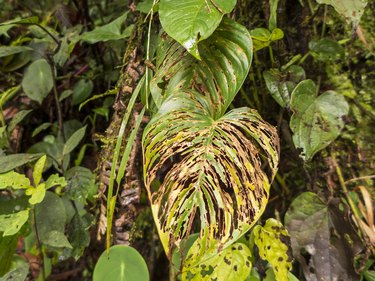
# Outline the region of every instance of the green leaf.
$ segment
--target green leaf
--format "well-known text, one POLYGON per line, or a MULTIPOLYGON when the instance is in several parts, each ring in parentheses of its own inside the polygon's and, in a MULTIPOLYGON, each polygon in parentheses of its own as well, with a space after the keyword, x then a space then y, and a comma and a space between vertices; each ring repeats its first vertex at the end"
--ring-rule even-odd
POLYGON ((268 29, 270 30, 274 30, 277 26, 277 12, 278 4, 279 0, 271 0, 269 1, 270 5, 270 13, 268 25, 268 29))
POLYGON ((111 280, 112 281, 149 281, 150 279, 149 274, 146 263, 141 255, 133 248, 128 246, 118 245, 110 248, 108 253, 104 252, 100 257, 95 267, 93 275, 93 281, 111 280))
POLYGON ((271 95, 280 106, 285 107, 289 107, 291 94, 295 87, 301 80, 305 79, 305 72, 303 68, 299 66, 292 65, 282 72, 277 69, 270 69, 269 71, 265 71, 263 74, 264 79, 266 83, 267 88, 271 95))
POLYGON ((26 95, 31 99, 37 101, 40 105, 44 99, 49 93, 52 90, 54 83, 53 77, 50 65, 48 63, 45 59, 40 59, 33 62, 26 70, 24 76, 22 80, 22 87, 26 95))
POLYGON ((137 11, 139 11, 146 14, 149 13, 153 6, 153 4, 154 0, 145 0, 137 4, 137 11))
POLYGON ((78 145, 83 138, 84 138, 86 130, 86 126, 84 126, 76 131, 66 142, 63 149, 63 155, 65 155, 71 153, 78 145))
POLYGON ((39 154, 15 154, 3 156, 0 159, 0 173, 4 173, 14 169, 27 163, 35 160, 41 157, 43 155, 38 153, 39 154))
POLYGON ((29 200, 29 203, 33 205, 37 204, 43 201, 44 198, 46 193, 45 183, 42 183, 35 187, 31 187, 26 190, 26 195, 27 195, 31 196, 29 200))
POLYGON ((219 252, 215 247, 212 251, 207 253, 203 258, 200 254, 201 242, 198 238, 189 251, 182 270, 182 281, 190 280, 193 281, 207 281, 211 280, 222 281, 232 281, 245 280, 250 273, 252 266, 251 261, 251 253, 249 248, 245 244, 239 243, 235 243, 226 249, 219 252))
POLYGON ((340 133, 344 125, 343 116, 347 115, 349 110, 349 106, 344 97, 333 91, 328 91, 319 96, 317 94, 317 89, 315 83, 311 80, 304 80, 297 85, 292 94, 291 99, 290 106, 293 112, 290 122, 290 127, 293 132, 293 140, 296 147, 303 149, 301 157, 308 161, 319 151, 328 146, 340 133))
POLYGON ((18 112, 17 112, 10 122, 8 126, 8 132, 12 132, 13 130, 16 126, 18 124, 31 112, 34 110, 22 110, 18 112))
POLYGON ((336 59, 344 56, 345 54, 345 49, 337 42, 331 39, 325 38, 324 38, 317 41, 310 41, 309 44, 309 49, 315 53, 316 53, 318 58, 324 61, 331 59, 336 59))
POLYGON ((75 85, 73 89, 72 100, 72 105, 77 105, 86 100, 91 95, 93 88, 93 82, 90 80, 80 79, 75 85))
POLYGON ((68 248, 72 248, 72 246, 69 242, 67 238, 63 232, 53 230, 47 233, 46 233, 45 237, 43 240, 43 244, 54 247, 60 248, 64 248, 64 247, 68 248))
POLYGON ((48 233, 55 230, 56 231, 64 233, 65 227, 66 217, 66 213, 65 209, 64 204, 61 198, 52 192, 47 191, 44 200, 39 204, 35 205, 35 216, 36 224, 40 238, 42 242, 48 237, 48 233))
POLYGON ((67 184, 67 183, 64 177, 61 177, 57 174, 52 174, 47 180, 45 183, 45 189, 48 189, 52 187, 57 186, 65 187, 67 184))
MULTIPOLYGON (((2 237, 4 236, 0 235, 0 276, 3 276, 6 273, 10 270, 12 261, 12 258, 17 248, 17 244, 19 236, 18 235, 8 236, 2 237)), ((1 277, 0 278, 1 281, 1 277)))
POLYGON ((224 248, 236 240, 254 224, 262 213, 267 203, 270 184, 276 172, 278 163, 278 139, 275 128, 264 122, 256 112, 247 108, 235 109, 215 120, 209 113, 210 101, 192 90, 174 94, 167 99, 145 129, 143 137, 144 155, 144 176, 151 203, 154 217, 165 251, 169 254, 173 248, 179 244, 182 239, 190 234, 192 223, 196 214, 200 213, 201 239, 208 239, 207 246, 218 236, 224 248), (160 188, 153 188, 160 179, 164 174, 160 188), (262 165, 269 166, 269 173, 262 171, 262 165))
POLYGON ((0 174, 0 190, 2 189, 9 188, 9 187, 13 189, 25 189, 30 187, 30 182, 28 178, 25 175, 17 173, 13 171, 11 171, 6 173, 0 174))
POLYGON ((252 231, 251 235, 252 235, 251 239, 259 249, 259 255, 263 260, 267 260, 272 266, 276 277, 276 280, 281 281, 289 281, 288 273, 292 268, 291 260, 292 261, 291 253, 289 253, 289 248, 290 240, 288 232, 283 226, 280 222, 274 219, 268 219, 263 227, 259 225, 255 226, 252 231))
POLYGON ((245 80, 249 71, 252 59, 252 41, 246 28, 230 19, 224 18, 219 27, 209 39, 202 42, 199 46, 202 61, 198 62, 177 43, 168 36, 162 36, 157 51, 157 70, 151 84, 151 93, 157 107, 160 107, 163 100, 171 94, 176 91, 187 88, 192 88, 211 99, 212 111, 218 116, 222 116, 233 100, 233 99, 245 80))
POLYGON ((211 35, 219 25, 224 14, 232 11, 236 3, 236 0, 186 0, 182 1, 178 0, 161 0, 159 6, 159 14, 161 23, 167 34, 184 46, 185 49, 196 58, 200 59, 200 53, 198 49, 198 43, 211 35))
POLYGON ((39 185, 40 182, 42 178, 42 174, 45 166, 47 156, 45 155, 44 155, 35 163, 33 171, 33 176, 34 184, 35 186, 39 185))
POLYGON ((263 28, 256 28, 252 30, 251 29, 250 33, 252 40, 253 38, 254 47, 254 51, 257 51, 269 46, 272 42, 282 39, 284 36, 284 34, 282 30, 278 28, 273 29, 271 34, 271 32, 267 29, 263 28))
POLYGON ((29 47, 25 46, 0 46, 0 58, 3 57, 9 56, 10 55, 17 54, 23 52, 29 51, 33 51, 33 49, 29 47))
POLYGON ((52 124, 52 123, 47 122, 42 124, 41 125, 34 129, 32 133, 32 137, 34 137, 40 133, 41 132, 49 128, 52 124))
POLYGON ((3 236, 10 236, 16 234, 27 221, 29 217, 29 212, 28 210, 24 210, 19 212, 11 214, 0 215, 0 232, 3 232, 3 236))
POLYGON ((68 228, 68 238, 70 242, 73 247, 71 255, 77 260, 83 255, 85 248, 89 246, 90 240, 90 231, 88 231, 90 225, 90 221, 85 217, 80 217, 78 213, 76 213, 73 218, 68 228))
POLYGON ((0 281, 25 281, 29 272, 29 265, 24 259, 19 256, 14 255, 12 260, 11 258, 12 264, 11 270, 4 275, 5 276, 0 277, 0 281))
POLYGON ((95 193, 96 189, 95 179, 95 175, 88 169, 80 166, 77 166, 70 169, 66 172, 65 177, 68 183, 67 189, 65 194, 72 200, 77 201, 81 201, 85 204, 86 200, 91 193, 95 193))
POLYGON ((332 5, 338 13, 345 17, 347 21, 352 22, 356 26, 358 25, 363 14, 365 8, 368 2, 367 0, 315 0, 320 4, 325 4, 332 5))
POLYGON ((128 12, 125 12, 124 14, 111 22, 103 26, 97 27, 93 30, 85 33, 81 36, 81 40, 90 44, 93 44, 99 42, 104 42, 112 40, 117 40, 126 38, 130 36, 132 28, 131 25, 122 32, 121 27, 127 18, 128 12))
POLYGON ((39 20, 37 16, 26 17, 28 18, 18 19, 20 18, 10 20, 5 22, 0 23, 0 26, 12 24, 34 24, 39 23, 39 20))
POLYGON ((191 247, 197 239, 199 237, 199 233, 195 233, 193 234, 192 234, 181 242, 181 245, 179 249, 175 249, 175 250, 172 255, 172 259, 171 261, 174 266, 175 266, 176 270, 180 270, 180 269, 182 266, 183 261, 185 260, 188 252, 191 247))

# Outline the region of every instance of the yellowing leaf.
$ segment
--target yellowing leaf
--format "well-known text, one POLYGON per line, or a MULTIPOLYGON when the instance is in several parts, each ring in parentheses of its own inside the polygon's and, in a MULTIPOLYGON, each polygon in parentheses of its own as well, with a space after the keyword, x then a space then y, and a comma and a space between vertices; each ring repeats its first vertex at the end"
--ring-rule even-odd
POLYGON ((27 221, 29 216, 29 212, 28 210, 24 210, 19 212, 11 214, 0 215, 0 232, 3 232, 3 236, 8 236, 16 234, 20 229, 27 221))
POLYGON ((42 177, 43 170, 45 165, 46 159, 47 158, 46 155, 44 155, 38 160, 34 166, 33 174, 34 184, 36 187, 39 184, 42 177))
POLYGON ((30 181, 25 175, 12 171, 9 172, 0 174, 0 190, 3 189, 7 188, 18 189, 25 189, 29 187, 30 187, 30 181))

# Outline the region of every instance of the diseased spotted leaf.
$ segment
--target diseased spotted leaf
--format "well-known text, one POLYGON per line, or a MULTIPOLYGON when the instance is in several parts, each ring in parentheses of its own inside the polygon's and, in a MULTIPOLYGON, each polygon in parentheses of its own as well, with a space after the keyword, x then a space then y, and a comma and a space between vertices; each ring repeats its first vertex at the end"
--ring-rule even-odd
POLYGON ((272 265, 277 281, 289 281, 288 272, 292 269, 291 258, 291 253, 288 252, 289 248, 290 240, 288 232, 283 226, 280 222, 274 219, 268 219, 263 227, 259 225, 255 226, 251 234, 251 239, 259 249, 259 254, 262 259, 268 261, 272 265))
POLYGON ((160 107, 165 98, 174 92, 184 89, 193 89, 210 98, 211 112, 218 116, 222 116, 232 102, 234 97, 242 85, 249 71, 252 59, 252 42, 249 33, 245 27, 228 18, 224 18, 221 24, 208 40, 202 41, 199 47, 202 60, 198 61, 188 53, 176 42, 171 38, 165 35, 162 35, 157 51, 157 60, 156 64, 157 70, 151 84, 151 93, 157 107, 160 107))
POLYGON ((3 236, 10 236, 16 234, 27 221, 29 217, 29 210, 22 210, 24 211, 16 212, 16 213, 0 215, 0 232, 3 232, 3 236))
POLYGON ((8 172, 0 174, 0 190, 3 189, 7 188, 18 189, 25 189, 29 187, 30 187, 30 182, 28 178, 25 175, 17 173, 13 171, 8 172))
POLYGON ((276 172, 278 163, 278 139, 275 128, 264 122, 256 112, 247 108, 234 109, 217 120, 210 115, 210 102, 203 96, 193 91, 185 91, 169 97, 145 129, 143 138, 144 152, 144 174, 146 186, 148 190, 154 216, 164 248, 167 253, 180 243, 181 239, 189 235, 195 218, 199 219, 201 228, 200 236, 207 246, 215 242, 215 237, 219 237, 220 243, 226 247, 235 241, 253 225, 262 213, 267 203, 270 184, 276 172), (269 174, 262 170, 262 165, 268 166, 269 174), (156 190, 152 188, 160 181, 163 183, 156 190))
POLYGON ((214 248, 203 256, 201 256, 201 249, 202 245, 200 240, 198 239, 191 247, 184 262, 184 266, 182 270, 182 281, 207 281, 211 280, 222 281, 232 281, 245 280, 250 273, 252 266, 251 261, 251 253, 249 248, 243 243, 235 243, 229 247, 219 252, 214 248))

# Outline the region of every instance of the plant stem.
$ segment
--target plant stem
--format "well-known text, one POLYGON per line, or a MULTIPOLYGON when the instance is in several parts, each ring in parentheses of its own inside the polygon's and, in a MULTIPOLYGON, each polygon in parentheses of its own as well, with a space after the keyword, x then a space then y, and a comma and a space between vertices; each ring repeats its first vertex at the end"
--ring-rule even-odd
POLYGON ((41 266, 42 280, 45 281, 46 279, 44 265, 45 263, 44 258, 44 254, 43 252, 41 243, 39 235, 36 221, 36 217, 35 206, 32 208, 33 220, 33 224, 36 238, 37 246, 37 247, 42 258, 41 262, 41 266))

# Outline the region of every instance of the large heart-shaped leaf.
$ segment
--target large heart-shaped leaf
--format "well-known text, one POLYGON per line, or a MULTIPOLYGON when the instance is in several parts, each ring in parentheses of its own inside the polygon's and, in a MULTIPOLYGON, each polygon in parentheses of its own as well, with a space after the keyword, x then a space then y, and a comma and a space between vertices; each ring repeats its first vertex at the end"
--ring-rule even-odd
POLYGON ((151 83, 151 93, 158 108, 165 98, 175 91, 186 88, 193 89, 210 97, 212 109, 218 116, 222 116, 225 111, 242 85, 249 71, 252 59, 252 43, 250 35, 246 28, 230 19, 224 18, 221 24, 211 37, 200 44, 199 48, 202 60, 198 61, 176 42, 171 37, 161 35, 161 41, 158 47, 157 54, 157 71, 151 83))
POLYGON ((349 108, 348 104, 343 96, 333 91, 327 91, 318 97, 317 92, 317 88, 315 84, 312 80, 304 80, 297 85, 293 92, 291 97, 290 106, 294 113, 293 114, 290 121, 290 127, 293 132, 293 141, 296 147, 304 149, 301 155, 306 161, 311 159, 316 153, 329 145, 340 133, 344 125, 343 116, 348 114, 349 108))
POLYGON ((144 148, 144 174, 146 186, 148 190, 154 216, 164 248, 167 253, 181 242, 190 233, 195 218, 199 216, 200 234, 203 245, 211 245, 216 238, 224 248, 244 234, 259 217, 266 206, 270 183, 276 171, 278 162, 278 139, 275 128, 264 122, 255 111, 245 108, 236 109, 221 117, 215 119, 210 113, 210 100, 194 91, 187 91, 173 94, 164 102, 159 111, 145 129, 143 141, 144 148), (263 165, 268 167, 268 174, 261 169, 263 165))
POLYGON ((160 21, 165 31, 173 38, 185 47, 191 54, 197 58, 200 58, 200 53, 198 50, 198 42, 207 38, 213 33, 220 23, 222 18, 225 13, 229 13, 234 7, 236 3, 236 0, 164 0, 160 1, 159 9, 160 21))

